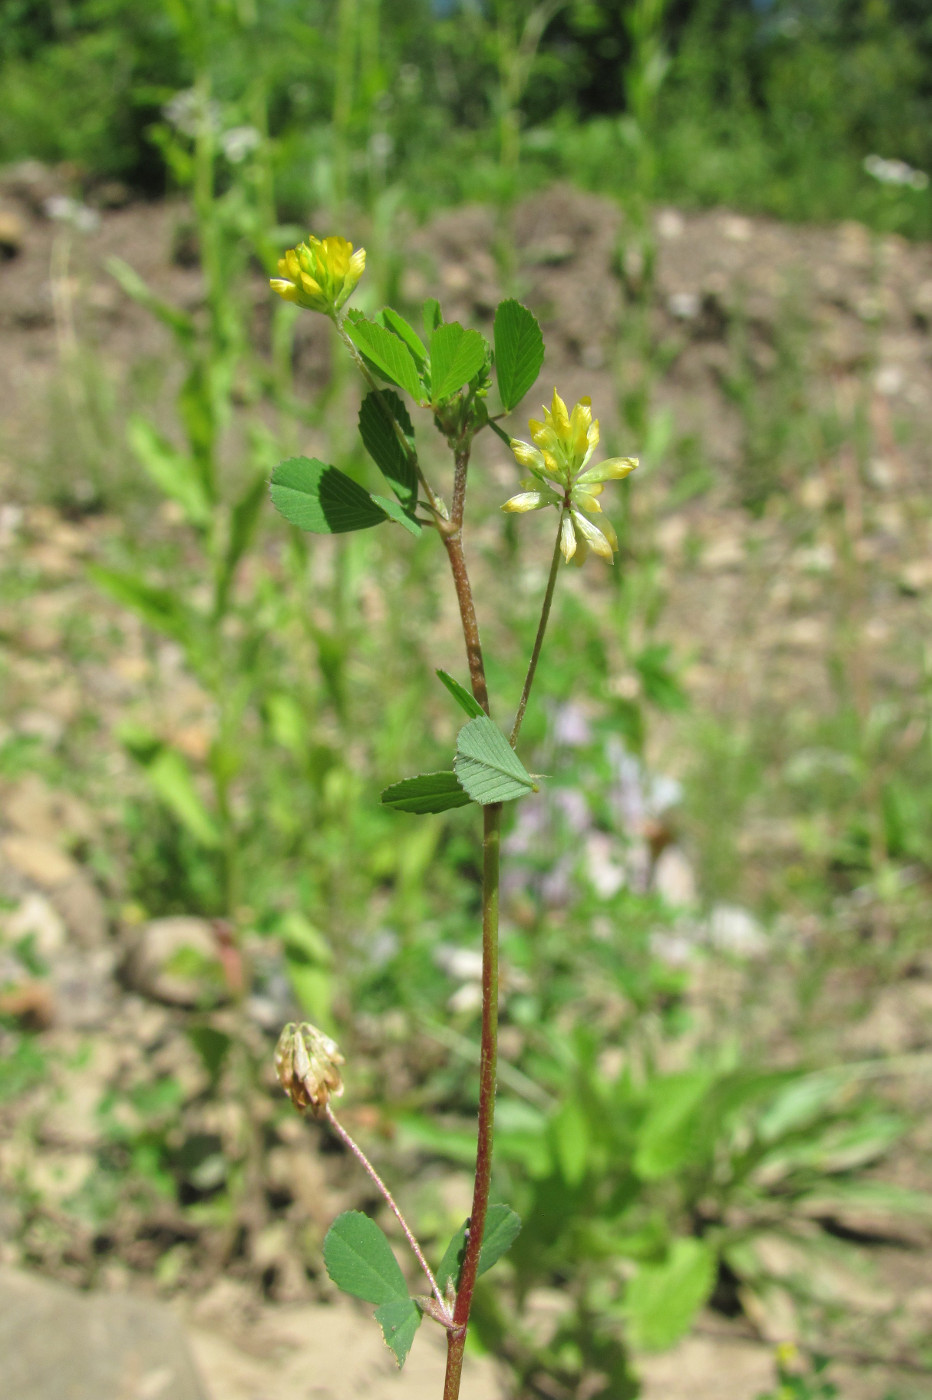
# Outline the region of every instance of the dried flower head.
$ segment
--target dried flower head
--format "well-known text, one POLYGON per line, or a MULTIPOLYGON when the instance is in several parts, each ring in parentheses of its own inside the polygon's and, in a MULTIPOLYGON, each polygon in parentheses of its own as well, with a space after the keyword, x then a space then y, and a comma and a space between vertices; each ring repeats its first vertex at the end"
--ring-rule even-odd
POLYGON ((300 1109, 309 1108, 314 1117, 323 1117, 331 1096, 340 1097, 344 1091, 339 1068, 345 1061, 335 1042, 312 1025, 305 1023, 288 1023, 282 1031, 275 1051, 275 1067, 280 1083, 294 1105, 300 1109))
MULTIPOLYGON (((625 477, 639 464, 636 458, 612 458, 590 468, 588 463, 599 440, 599 422, 592 418, 591 401, 588 397, 578 400, 570 414, 555 388, 550 409, 544 408, 544 421, 529 420, 532 443, 511 439, 511 449, 520 466, 527 468, 541 484, 536 489, 526 489, 505 502, 501 509, 510 512, 526 512, 552 505, 562 512, 561 547, 564 558, 581 564, 591 551, 611 563, 617 546, 617 537, 610 522, 601 518, 597 526, 586 516, 602 513, 598 499, 606 481, 625 477)), ((534 487, 533 481, 522 483, 526 488, 534 487)))

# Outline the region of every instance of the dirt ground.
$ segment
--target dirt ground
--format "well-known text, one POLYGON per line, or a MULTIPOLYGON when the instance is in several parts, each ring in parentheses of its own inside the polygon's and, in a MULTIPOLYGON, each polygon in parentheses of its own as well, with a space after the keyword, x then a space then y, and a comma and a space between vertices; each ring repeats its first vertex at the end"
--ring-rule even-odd
MULTIPOLYGON (((932 248, 872 235, 862 227, 795 228, 721 211, 686 213, 667 207, 653 216, 658 268, 647 320, 666 363, 651 392, 656 458, 675 457, 670 434, 680 443, 678 493, 668 502, 643 445, 619 440, 611 450, 643 453, 643 480, 667 603, 663 634, 688 658, 682 680, 694 700, 722 719, 760 707, 817 709, 829 683, 830 633, 839 624, 839 584, 856 577, 853 625, 863 642, 863 685, 896 693, 917 685, 932 612, 932 248), (749 431, 763 431, 753 383, 785 385, 785 416, 846 424, 843 445, 754 517, 740 503, 749 431), (871 443, 862 464, 850 444, 860 432, 871 443), (698 467, 689 454, 689 439, 704 445, 698 467)), ((68 653, 63 640, 76 617, 109 616, 84 571, 122 524, 112 513, 79 509, 97 490, 78 440, 61 368, 69 356, 94 353, 119 416, 129 400, 168 401, 167 339, 151 318, 127 299, 105 268, 109 257, 124 258, 160 296, 192 310, 201 304, 200 274, 185 253, 183 207, 165 203, 100 209, 84 232, 43 212, 59 190, 54 173, 34 170, 0 181, 0 208, 13 218, 0 285, 0 569, 36 584, 26 609, 13 589, 0 602, 0 738, 33 734, 54 749, 90 705, 108 713, 99 743, 110 744, 124 703, 140 687, 142 644, 124 641, 119 655, 68 653)), ((120 980, 120 930, 97 867, 84 858, 102 830, 94 808, 27 776, 5 783, 0 798, 0 890, 18 918, 27 905, 60 956, 59 981, 48 999, 21 1008, 44 1026, 47 1043, 65 1061, 93 1045, 70 1080, 68 1110, 51 1105, 38 1141, 28 1141, 37 1106, 0 1105, 0 1184, 33 1171, 37 1187, 61 1199, 94 1153, 96 1102, 140 1047, 163 1069, 184 1073, 171 1049, 171 1013, 120 980)), ((340 1400, 438 1394, 442 1352, 420 1339, 400 1380, 372 1327, 359 1335, 352 1305, 319 1298, 275 1226, 256 1245, 279 1280, 273 1297, 260 1299, 250 1281, 177 1281, 176 1296, 214 1400, 340 1400)), ((645 273, 635 237, 615 203, 560 188, 527 200, 514 211, 515 291, 541 318, 548 350, 541 391, 557 383, 566 400, 590 393, 608 442, 617 434, 619 354, 623 384, 635 389, 644 370, 621 332, 645 273)), ((444 212, 429 229, 410 230, 403 293, 413 301, 437 291, 447 318, 486 326, 504 286, 493 252, 498 226, 489 209, 444 212)), ((708 1313, 696 1335, 668 1356, 644 1359, 646 1400, 751 1400, 773 1380, 772 1351, 780 1331, 708 1313)), ((44 1269, 77 1283, 118 1288, 152 1273, 185 1229, 177 1220, 131 1222, 109 1261, 93 1258, 93 1241, 60 1220, 25 1233, 9 1201, 0 1203, 0 1261, 44 1269)), ((859 1057, 932 1053, 932 958, 917 958, 894 987, 859 989, 858 1014, 836 1035, 840 1052, 859 1057)), ((887 1355, 932 1325, 932 1240, 877 1241, 875 1282, 838 1304, 855 1319, 882 1298, 899 1318, 887 1355)), ((872 1370, 849 1345, 851 1364, 837 1372, 845 1400, 877 1400, 894 1385, 899 1400, 921 1400, 932 1382, 911 1363, 872 1370)), ((297 1195, 318 1226, 352 1196, 346 1171, 323 1156, 313 1158, 297 1195)), ((297 340, 298 379, 310 391, 326 367, 325 326, 307 316, 297 340)), ((798 836, 766 813, 756 813, 743 836, 746 851, 784 856, 798 836)), ((479 1400, 501 1393, 493 1364, 474 1361, 467 1394, 479 1400)), ((674 773, 683 756, 661 726, 656 759, 674 773)), ((254 290, 258 334, 267 323, 268 290, 257 273, 254 290)), ((932 1185, 913 1157, 902 1169, 910 1184, 932 1185)), ((489 471, 510 487, 512 470, 490 459, 489 471)), ((932 1107, 927 1086, 911 1099, 914 1112, 932 1107)), ((763 426, 779 443, 781 422, 763 426)), ((176 700, 187 681, 175 671, 176 700)))

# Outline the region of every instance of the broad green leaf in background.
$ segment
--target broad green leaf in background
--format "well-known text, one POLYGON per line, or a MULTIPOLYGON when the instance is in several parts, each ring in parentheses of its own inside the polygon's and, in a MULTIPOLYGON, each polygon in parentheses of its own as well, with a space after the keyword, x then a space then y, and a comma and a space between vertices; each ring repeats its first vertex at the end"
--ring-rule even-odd
POLYGON ((285 460, 276 467, 271 478, 270 494, 274 506, 291 524, 314 533, 340 533, 369 528, 383 522, 387 516, 363 488, 342 472, 315 459, 298 457, 285 460))
POLYGON ((387 389, 368 394, 362 402, 359 412, 359 431, 366 449, 388 482, 404 508, 413 513, 417 498, 418 482, 412 456, 405 452, 390 418, 399 426, 414 453, 414 435, 410 417, 401 399, 392 391, 387 389))
POLYGON ((419 371, 423 372, 427 359, 427 349, 414 329, 398 312, 386 306, 379 314, 378 321, 401 338, 411 352, 419 371))
POLYGON ((340 1215, 329 1229, 324 1244, 324 1261, 329 1277, 342 1290, 370 1303, 380 1305, 394 1301, 410 1301, 405 1279, 384 1233, 369 1217, 358 1211, 348 1211, 340 1215))
POLYGON ((166 745, 159 748, 152 759, 143 765, 146 776, 157 795, 176 818, 202 846, 208 849, 216 849, 222 844, 214 819, 205 806, 197 791, 193 776, 183 755, 175 749, 166 745))
POLYGON ((481 706, 474 696, 461 685, 442 668, 437 668, 436 673, 441 682, 468 716, 475 718, 483 716, 484 712, 481 706))
POLYGON ((454 772, 436 772, 408 778, 391 785, 380 794, 382 804, 395 810, 418 814, 437 813, 469 804, 472 800, 460 784, 454 772))
POLYGON ((457 778, 473 800, 482 805, 518 799, 538 790, 538 786, 530 776, 502 733, 489 717, 483 715, 469 721, 459 732, 454 767, 457 778))
POLYGON ((710 1246, 702 1240, 680 1238, 673 1241, 667 1259, 661 1264, 643 1264, 627 1287, 623 1307, 628 1326, 629 1340, 636 1349, 661 1350, 672 1345, 688 1331, 696 1314, 711 1294, 716 1275, 715 1255, 710 1246))
POLYGON ((415 361, 405 342, 398 336, 377 323, 367 319, 359 311, 350 311, 343 324, 353 343, 382 376, 407 392, 417 401, 424 395, 415 361))
POLYGON ((177 596, 169 589, 151 585, 134 575, 92 564, 87 571, 92 580, 116 601, 133 610, 150 626, 185 645, 190 641, 196 619, 189 612, 177 596))
POLYGON ((590 1149, 590 1132, 588 1118, 578 1099, 571 1097, 564 1101, 552 1122, 555 1155, 563 1178, 569 1187, 579 1186, 586 1174, 590 1149))
POLYGON ((488 347, 487 343, 480 333, 471 329, 466 329, 456 322, 439 325, 430 338, 431 402, 436 404, 451 396, 472 380, 486 362, 488 347))
POLYGON ((651 1103, 639 1132, 633 1165, 639 1176, 648 1181, 658 1180, 673 1173, 697 1155, 707 1155, 709 1143, 704 1135, 697 1131, 698 1119, 709 1091, 714 1086, 715 1076, 705 1071, 688 1071, 683 1073, 658 1077, 650 1085, 651 1103))
POLYGON ((163 493, 180 505, 189 523, 198 526, 206 525, 210 517, 210 505, 204 489, 200 471, 190 457, 174 448, 148 421, 137 415, 131 415, 127 425, 127 436, 130 446, 146 472, 163 493))
MULTIPOLYGON (((521 1220, 515 1211, 505 1204, 492 1204, 488 1209, 478 1268, 479 1277, 488 1271, 508 1250, 521 1230, 521 1220)), ((459 1276, 466 1244, 467 1221, 451 1237, 435 1276, 441 1291, 445 1293, 448 1282, 452 1281, 454 1289, 458 1286, 459 1276)))
POLYGON ((383 1304, 376 1309, 375 1316, 382 1330, 384 1340, 395 1356, 399 1368, 403 1367, 421 1320, 421 1311, 411 1297, 393 1300, 383 1304))
POLYGON ((495 368, 501 400, 506 411, 513 409, 537 380, 544 358, 544 344, 539 324, 530 311, 513 298, 500 303, 496 311, 494 326, 495 368))

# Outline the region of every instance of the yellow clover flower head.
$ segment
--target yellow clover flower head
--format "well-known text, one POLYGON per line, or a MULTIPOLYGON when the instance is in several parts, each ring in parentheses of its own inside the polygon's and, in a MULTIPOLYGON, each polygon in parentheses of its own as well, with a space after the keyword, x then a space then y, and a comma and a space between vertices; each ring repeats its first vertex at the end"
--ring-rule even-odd
POLYGON ((321 240, 309 234, 308 240, 287 251, 278 264, 279 278, 270 279, 271 288, 284 299, 307 309, 333 315, 345 304, 358 283, 365 268, 366 254, 362 247, 353 252, 353 245, 342 237, 332 236, 321 240))
MULTIPOLYGON (((592 418, 591 401, 588 397, 578 400, 570 414, 555 388, 550 409, 543 408, 543 421, 529 420, 532 443, 511 439, 511 449, 519 465, 528 469, 541 485, 535 489, 526 489, 503 504, 502 509, 509 512, 524 512, 552 505, 560 510, 562 518, 560 547, 565 559, 581 564, 591 551, 611 563, 618 546, 617 537, 611 523, 602 517, 597 526, 588 516, 602 514, 599 500, 605 481, 624 478, 638 465, 638 458, 610 458, 593 467, 587 466, 599 440, 599 422, 592 418)), ((534 481, 522 483, 527 488, 534 487, 534 481)))

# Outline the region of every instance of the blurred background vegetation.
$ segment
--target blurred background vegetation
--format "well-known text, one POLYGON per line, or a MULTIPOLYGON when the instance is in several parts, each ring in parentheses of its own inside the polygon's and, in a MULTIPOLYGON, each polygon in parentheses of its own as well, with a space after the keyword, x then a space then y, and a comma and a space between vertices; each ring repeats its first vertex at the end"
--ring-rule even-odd
MULTIPOLYGON (((932 317, 932 16, 925 0, 501 0, 463 4, 399 0, 7 0, 0 10, 0 163, 29 228, 2 266, 10 356, 0 553, 0 1114, 11 1146, 0 1158, 4 1258, 89 1284, 146 1274, 165 1290, 206 1288, 223 1272, 275 1302, 325 1291, 319 1243, 337 1208, 374 1205, 338 1153, 295 1131, 268 1074, 280 1023, 305 1014, 335 1034, 351 1059, 347 1113, 436 1252, 463 1212, 475 1112, 477 837, 468 812, 415 820, 379 808, 380 788, 448 754, 456 724, 431 668, 464 671, 435 540, 379 530, 337 541, 294 536, 266 510, 266 478, 281 456, 311 451, 375 485, 354 431, 360 388, 315 319, 269 300, 266 280, 281 250, 307 232, 341 231, 370 252, 358 300, 368 312, 390 300, 412 318, 426 294, 487 330, 497 296, 519 293, 542 319, 549 354, 538 398, 593 391, 607 452, 640 453, 643 465, 621 492, 619 568, 563 578, 525 738, 529 767, 548 775, 541 798, 509 816, 503 938, 505 981, 497 1198, 510 1200, 527 1222, 499 1281, 478 1299, 477 1330, 515 1396, 617 1400, 637 1392, 637 1364, 682 1339, 707 1307, 742 1333, 801 1342, 799 1365, 781 1362, 780 1397, 834 1394, 822 1352, 837 1360, 850 1400, 924 1398, 932 1359, 920 1292, 929 1286, 929 898, 932 881, 928 334, 932 317)), ((476 459, 471 547, 499 716, 516 701, 549 545, 497 509, 514 484, 492 446, 476 459)))
POLYGON ((141 6, 122 0, 8 0, 0 17, 1 162, 28 155, 119 178, 155 196, 170 188, 170 170, 153 132, 169 99, 209 69, 215 96, 250 120, 256 85, 264 87, 282 208, 296 214, 351 174, 333 167, 350 158, 354 195, 371 199, 380 188, 399 181, 421 209, 500 193, 503 178, 524 190, 568 173, 590 187, 624 196, 639 184, 637 122, 649 144, 656 197, 693 205, 721 204, 798 219, 857 219, 922 238, 931 232, 929 199, 892 194, 864 171, 865 156, 893 157, 924 173, 932 164, 932 21, 925 0, 544 0, 535 7, 517 0, 451 2, 422 0, 237 0, 210 8, 210 37, 193 33, 194 7, 172 0, 141 6), (523 160, 513 169, 511 126, 522 128, 523 160), (645 87, 655 93, 645 131, 645 87))

